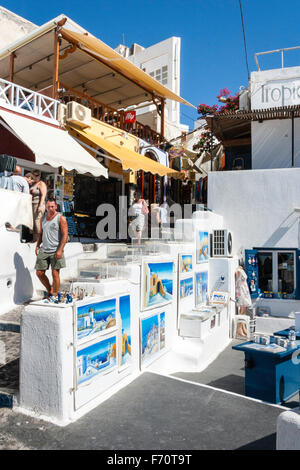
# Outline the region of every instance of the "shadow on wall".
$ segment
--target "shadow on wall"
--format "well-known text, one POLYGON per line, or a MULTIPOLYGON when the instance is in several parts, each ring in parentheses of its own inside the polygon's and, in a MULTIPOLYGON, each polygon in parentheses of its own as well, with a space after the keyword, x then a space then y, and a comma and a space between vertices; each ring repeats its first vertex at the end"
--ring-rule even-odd
POLYGON ((14 255, 14 264, 16 271, 16 279, 14 287, 14 304, 22 304, 23 302, 28 300, 32 297, 34 289, 33 288, 32 277, 31 279, 30 271, 25 266, 22 258, 17 251, 14 255))
POLYGON ((299 221, 300 213, 298 212, 291 212, 283 221, 280 225, 264 244, 263 246, 270 247, 275 247, 278 243, 289 230, 298 222, 298 240, 300 240, 300 219, 299 221))

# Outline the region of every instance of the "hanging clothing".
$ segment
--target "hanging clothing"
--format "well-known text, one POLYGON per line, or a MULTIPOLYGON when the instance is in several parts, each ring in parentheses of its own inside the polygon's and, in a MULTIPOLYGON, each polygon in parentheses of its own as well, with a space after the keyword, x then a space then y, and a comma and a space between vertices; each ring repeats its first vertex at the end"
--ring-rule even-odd
POLYGON ((4 172, 5 171, 11 172, 15 172, 17 162, 16 158, 5 154, 1 154, 0 157, 0 173, 4 172))
POLYGON ((250 307, 252 304, 247 281, 247 276, 244 270, 240 265, 236 270, 235 275, 235 288, 236 302, 238 307, 250 307))

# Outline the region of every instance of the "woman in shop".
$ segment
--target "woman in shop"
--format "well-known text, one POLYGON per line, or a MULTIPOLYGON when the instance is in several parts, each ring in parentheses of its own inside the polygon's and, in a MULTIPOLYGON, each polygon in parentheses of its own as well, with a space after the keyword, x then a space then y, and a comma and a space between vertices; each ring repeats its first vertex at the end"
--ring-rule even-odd
POLYGON ((41 226, 41 220, 45 212, 45 201, 47 193, 47 187, 45 183, 41 179, 41 175, 40 171, 36 170, 32 173, 35 177, 35 182, 30 189, 30 193, 32 196, 33 224, 33 242, 37 241, 41 226))
MULTIPOLYGON (((246 315, 247 310, 252 304, 248 285, 247 280, 247 276, 243 268, 243 261, 240 261, 235 273, 235 286, 236 304, 238 308, 238 315, 246 315)), ((237 335, 244 337, 248 336, 247 335, 247 331, 245 325, 242 323, 238 323, 237 330, 237 335)))
POLYGON ((140 191, 135 191, 134 196, 134 201, 132 205, 129 209, 129 216, 136 217, 132 221, 129 226, 129 234, 132 238, 136 238, 139 245, 141 244, 142 234, 144 228, 145 222, 145 217, 149 212, 147 205, 145 200, 141 198, 141 194, 140 191))

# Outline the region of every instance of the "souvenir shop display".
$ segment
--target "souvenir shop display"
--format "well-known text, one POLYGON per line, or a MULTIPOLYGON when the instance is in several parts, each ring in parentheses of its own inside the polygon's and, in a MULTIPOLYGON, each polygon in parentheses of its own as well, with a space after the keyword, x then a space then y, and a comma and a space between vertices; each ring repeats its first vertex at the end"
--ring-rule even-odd
POLYGON ((111 279, 118 279, 119 275, 118 262, 110 260, 86 259, 79 259, 78 262, 78 280, 83 281, 88 281, 92 282, 111 279))
POLYGON ((210 255, 209 237, 209 233, 207 232, 202 231, 198 231, 196 235, 196 263, 199 263, 208 262, 210 255))
POLYGON ((152 260, 143 261, 142 266, 141 298, 141 310, 145 310, 167 304, 173 300, 173 292, 174 288, 173 284, 174 280, 174 262, 160 261, 154 259, 152 260))
POLYGON ((250 294, 251 298, 255 298, 257 297, 259 293, 258 288, 258 264, 257 251, 255 250, 245 250, 245 271, 247 275, 247 280, 250 294))
POLYGON ((140 322, 140 335, 141 339, 140 346, 140 355, 141 367, 147 364, 153 360, 164 350, 166 346, 165 335, 165 312, 161 312, 141 319, 140 322))
POLYGON ((208 299, 208 270, 200 272, 195 273, 195 305, 206 304, 208 299))
POLYGON ((286 401, 296 393, 297 393, 300 387, 300 377, 299 373, 295 373, 295 366, 294 357, 298 352, 300 348, 300 341, 296 339, 295 331, 292 327, 288 332, 288 337, 280 337, 281 332, 277 332, 275 335, 257 334, 253 335, 253 341, 249 341, 232 347, 232 349, 245 352, 245 394, 250 397, 266 401, 272 403, 282 403, 286 401))
POLYGON ((190 273, 193 271, 193 258, 192 254, 186 254, 180 253, 179 256, 179 274, 183 274, 190 273))

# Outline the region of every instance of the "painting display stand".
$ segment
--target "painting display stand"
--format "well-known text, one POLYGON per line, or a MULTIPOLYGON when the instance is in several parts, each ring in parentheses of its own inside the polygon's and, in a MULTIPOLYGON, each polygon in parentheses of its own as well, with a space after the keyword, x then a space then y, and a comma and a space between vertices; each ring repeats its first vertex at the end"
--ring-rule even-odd
MULTIPOLYGON (((62 425, 70 423, 102 403, 133 380, 146 369, 151 370, 156 367, 159 373, 162 361, 173 362, 171 366, 179 371, 203 370, 229 343, 230 314, 227 307, 200 319, 198 308, 206 302, 211 288, 219 277, 226 277, 224 286, 232 296, 232 284, 233 260, 215 260, 208 257, 209 249, 207 245, 208 233, 204 231, 204 235, 199 238, 198 244, 177 242, 161 244, 159 253, 140 257, 134 261, 119 260, 117 277, 98 280, 73 280, 71 290, 84 293, 82 298, 69 304, 47 304, 42 301, 30 303, 22 313, 19 411, 62 425), (192 335, 186 334, 187 330, 193 331, 192 335)), ((88 277, 90 266, 81 265, 82 270, 88 277)), ((93 262, 93 267, 107 268, 106 264, 93 262)))
POLYGON ((43 304, 39 302, 27 306, 22 316, 20 376, 20 411, 63 425, 73 421, 107 398, 134 379, 139 370, 139 335, 138 312, 132 299, 137 293, 131 283, 112 282, 109 295, 97 295, 69 304, 43 304))

